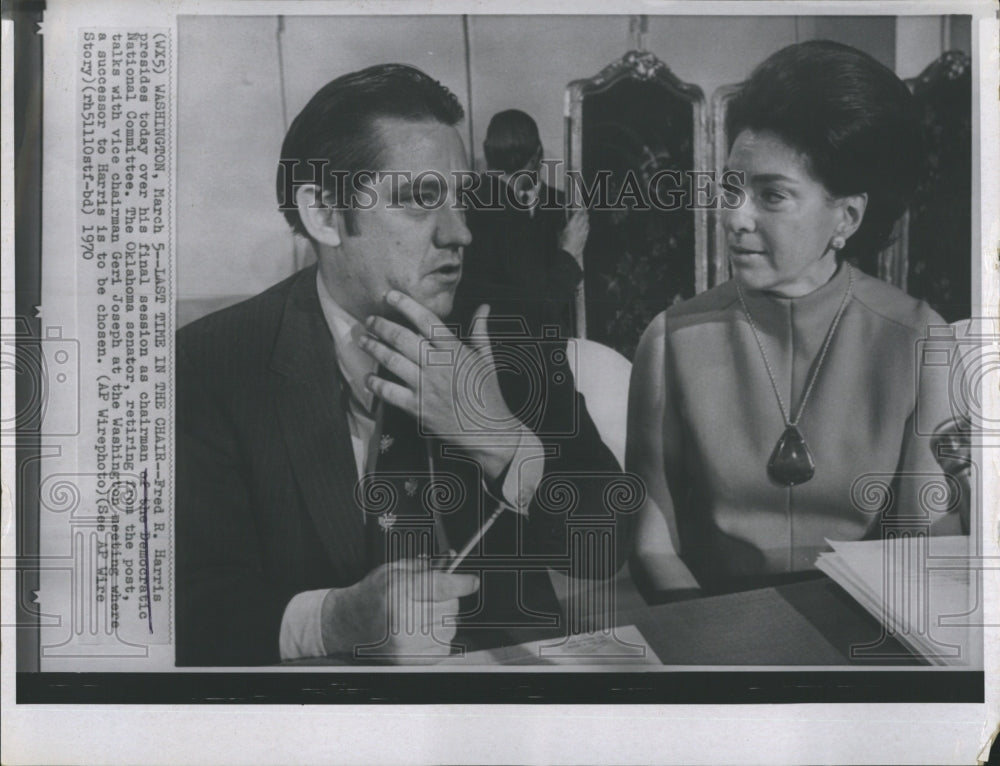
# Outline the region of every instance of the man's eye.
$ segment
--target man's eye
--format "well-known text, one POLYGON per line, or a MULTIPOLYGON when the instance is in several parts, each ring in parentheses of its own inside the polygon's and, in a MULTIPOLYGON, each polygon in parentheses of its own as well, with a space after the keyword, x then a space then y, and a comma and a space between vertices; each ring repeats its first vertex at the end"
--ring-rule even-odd
POLYGON ((445 192, 438 187, 434 186, 429 186, 418 190, 414 190, 410 196, 410 201, 413 206, 425 209, 432 209, 441 206, 444 200, 445 192))
POLYGON ((433 204, 436 196, 428 190, 424 191, 417 189, 402 189, 398 193, 393 195, 392 200, 395 205, 401 205, 407 207, 414 207, 425 206, 433 204))
POLYGON ((427 207, 436 205, 439 198, 439 194, 433 191, 428 190, 426 191, 422 191, 415 197, 415 202, 419 205, 427 207))

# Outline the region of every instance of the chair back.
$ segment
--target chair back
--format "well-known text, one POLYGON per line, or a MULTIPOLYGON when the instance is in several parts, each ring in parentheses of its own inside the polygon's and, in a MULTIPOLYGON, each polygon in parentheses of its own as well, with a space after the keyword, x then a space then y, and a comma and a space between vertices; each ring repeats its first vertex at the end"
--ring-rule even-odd
POLYGON ((576 348, 576 390, 584 396, 587 409, 603 441, 616 457, 620 466, 624 466, 629 382, 632 366, 628 359, 613 349, 592 340, 578 338, 570 341, 576 348))

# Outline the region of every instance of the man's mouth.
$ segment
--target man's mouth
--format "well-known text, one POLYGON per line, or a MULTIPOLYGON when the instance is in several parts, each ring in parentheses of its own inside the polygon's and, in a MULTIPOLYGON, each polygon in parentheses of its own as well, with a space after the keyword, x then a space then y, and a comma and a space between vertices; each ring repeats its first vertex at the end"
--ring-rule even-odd
POLYGON ((461 263, 449 263, 441 266, 430 273, 430 274, 447 280, 458 279, 461 273, 461 263))

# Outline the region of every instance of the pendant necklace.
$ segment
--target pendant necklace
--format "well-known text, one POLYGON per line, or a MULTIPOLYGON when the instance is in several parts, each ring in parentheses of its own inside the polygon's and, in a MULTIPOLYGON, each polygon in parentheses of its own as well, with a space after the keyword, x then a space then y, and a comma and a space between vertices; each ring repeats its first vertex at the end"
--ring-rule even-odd
POLYGON ((845 262, 848 273, 848 286, 826 336, 817 362, 807 384, 795 416, 791 418, 786 408, 757 328, 747 306, 742 289, 737 282, 736 287, 739 299, 759 349, 786 428, 775 446, 767 465, 767 473, 771 480, 781 486, 790 487, 807 482, 813 477, 815 470, 814 459, 798 427, 799 423, 823 364, 840 320, 852 293, 853 283, 853 268, 845 262))

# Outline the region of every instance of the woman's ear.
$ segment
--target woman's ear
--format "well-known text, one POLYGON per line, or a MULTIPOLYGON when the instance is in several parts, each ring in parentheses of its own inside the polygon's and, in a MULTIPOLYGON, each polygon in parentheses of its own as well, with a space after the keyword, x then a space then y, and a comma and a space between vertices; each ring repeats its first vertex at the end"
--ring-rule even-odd
POLYGON ((842 215, 842 219, 837 228, 837 234, 846 240, 857 231, 863 219, 867 205, 868 197, 867 193, 845 196, 839 200, 842 215))
POLYGON ((311 238, 317 243, 331 247, 338 247, 341 243, 341 233, 340 228, 343 220, 339 210, 321 198, 320 188, 312 184, 305 184, 296 189, 296 203, 299 215, 304 227, 311 238))

